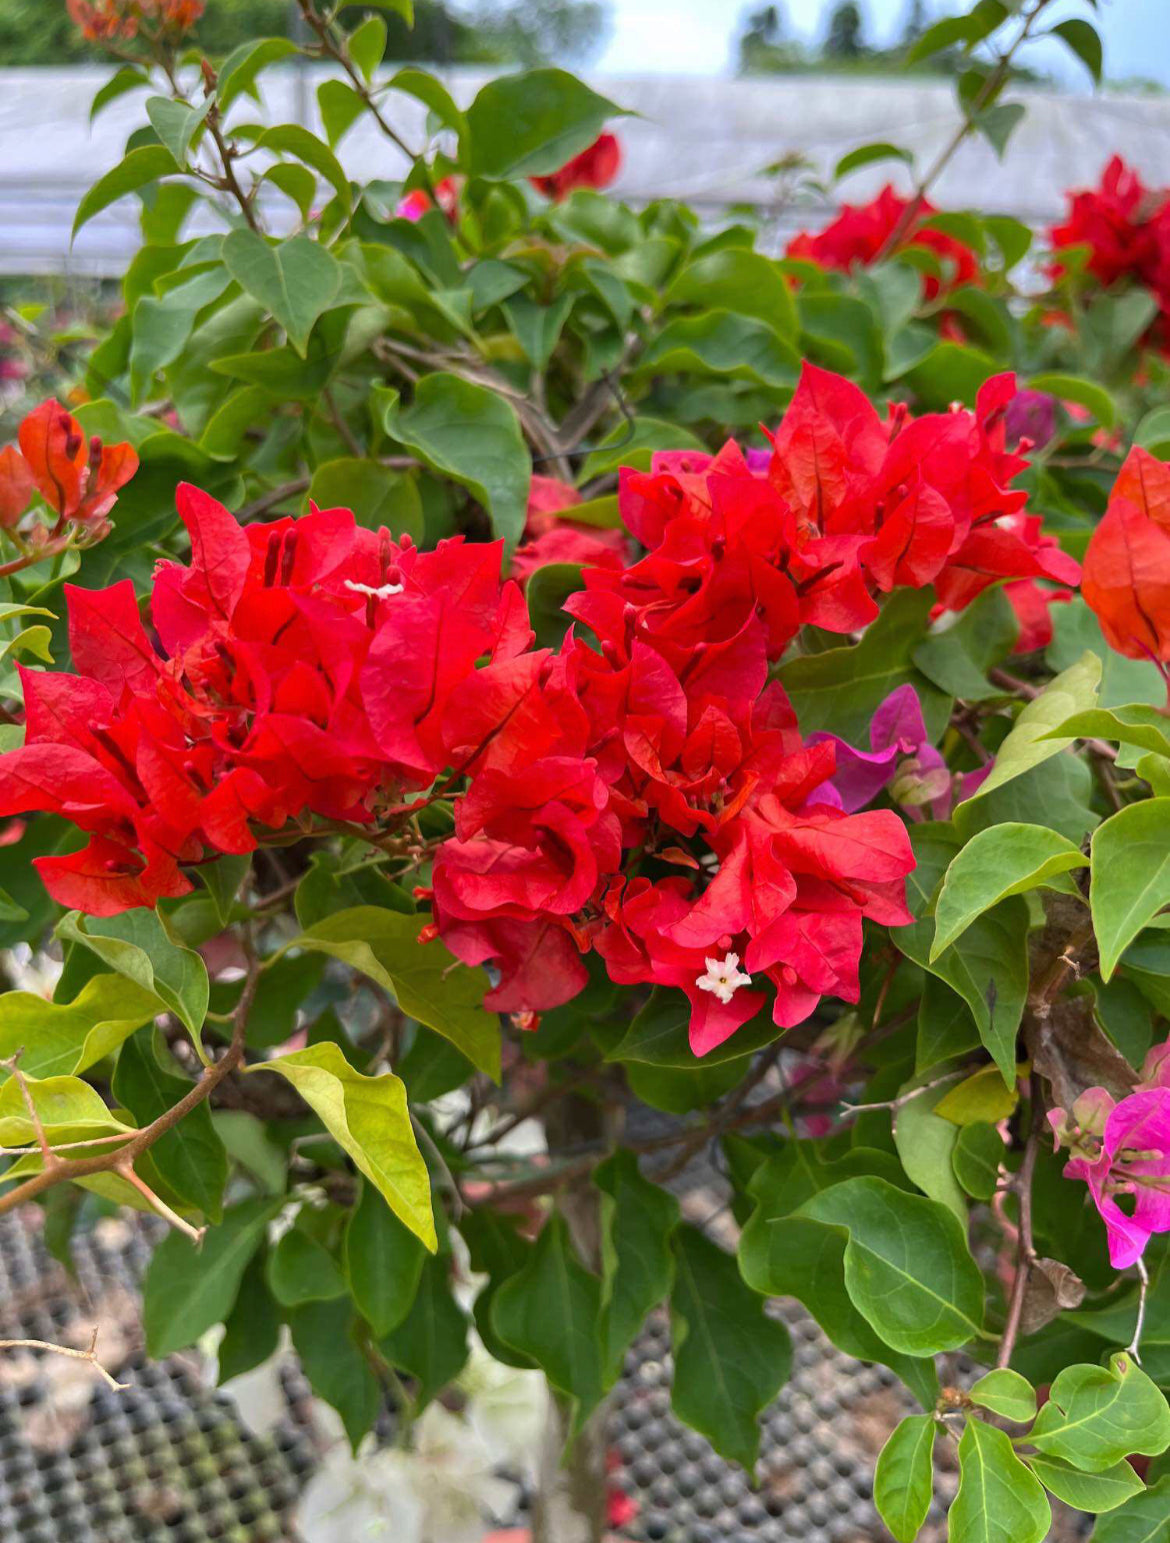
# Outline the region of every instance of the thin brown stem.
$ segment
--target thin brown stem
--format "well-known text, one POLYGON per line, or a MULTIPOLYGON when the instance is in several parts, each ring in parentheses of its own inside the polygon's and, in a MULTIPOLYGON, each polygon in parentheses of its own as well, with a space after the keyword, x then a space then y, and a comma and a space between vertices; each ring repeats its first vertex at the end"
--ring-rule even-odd
POLYGON ((88 1349, 82 1350, 38 1339, 25 1338, 11 1339, 0 1339, 0 1351, 20 1349, 40 1349, 68 1358, 82 1361, 91 1365, 114 1391, 122 1391, 131 1385, 116 1380, 113 1376, 99 1361, 96 1356, 97 1330, 95 1329, 88 1349))
POLYGON ((1019 1227, 1016 1270, 1007 1314, 996 1363, 998 1368, 1008 1368, 1018 1338, 1030 1274, 1036 1255, 1034 1244, 1032 1208, 1032 1184, 1044 1125, 1042 1088, 1039 1075, 1033 1071, 1030 1081, 1030 1126, 1022 1164, 1014 1183, 1019 1199, 1019 1227))

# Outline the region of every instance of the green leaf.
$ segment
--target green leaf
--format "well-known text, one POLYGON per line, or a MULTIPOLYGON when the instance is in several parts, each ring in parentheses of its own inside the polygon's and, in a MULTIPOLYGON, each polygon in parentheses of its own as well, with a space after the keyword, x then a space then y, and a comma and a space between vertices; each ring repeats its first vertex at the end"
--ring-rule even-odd
POLYGON ((380 1339, 402 1324, 415 1300, 426 1254, 418 1240, 397 1218, 372 1185, 363 1185, 360 1196, 347 1225, 344 1244, 345 1267, 355 1305, 380 1339))
POLYGON ((638 361, 637 372, 643 378, 670 372, 688 375, 723 375, 771 386, 794 386, 799 372, 800 358, 795 348, 770 325, 752 316, 712 308, 698 315, 674 318, 655 336, 638 361))
POLYGON ((963 833, 980 801, 996 789, 1053 756, 1071 744, 1073 736, 1051 739, 1049 733, 1076 713, 1086 711, 1095 706, 1101 677, 1101 660, 1095 653, 1085 652, 1078 662, 1058 675, 1039 696, 1025 706, 998 750, 993 770, 974 794, 955 810, 955 824, 963 833))
MULTIPOLYGON (((928 27, 914 42, 907 55, 907 64, 913 64, 934 54, 958 45, 968 46, 979 40, 994 28, 981 27, 975 10, 969 13, 943 19, 928 27)), ((1000 21, 1006 14, 1002 5, 997 5, 1000 21)))
POLYGON ((367 82, 371 81, 378 66, 384 57, 387 39, 387 27, 380 17, 367 16, 365 20, 355 28, 348 38, 348 50, 352 59, 357 63, 367 82))
POLYGON ((671 1298, 671 1318, 674 1361, 672 1408, 675 1416, 705 1436, 719 1454, 752 1470, 759 1452, 758 1414, 776 1395, 791 1374, 792 1346, 785 1326, 765 1314, 763 1301, 743 1282, 734 1259, 696 1229, 686 1224, 675 1231, 672 1242, 675 1259, 675 1283, 671 1298))
POLYGON ((1000 1368, 987 1373, 976 1381, 968 1391, 968 1396, 974 1404, 1015 1423, 1025 1423, 1033 1420, 1036 1414, 1036 1396, 1031 1384, 1019 1373, 1008 1368, 1000 1368))
MULTIPOLYGON (((656 1066, 687 1070, 696 1068, 696 1059, 689 1042, 690 1004, 680 992, 656 987, 647 1002, 635 1015, 623 1037, 607 1056, 610 1061, 634 1061, 656 1066)), ((762 1010, 727 1040, 704 1055, 702 1065, 706 1070, 749 1055, 779 1036, 769 1011, 762 1010)))
POLYGON ((499 77, 481 88, 465 114, 470 137, 470 171, 473 176, 501 180, 552 173, 594 142, 607 119, 623 111, 572 75, 560 69, 540 68, 499 77))
POLYGON ((454 958, 440 942, 418 943, 419 918, 377 906, 359 906, 332 914, 311 926, 292 942, 298 947, 323 952, 361 971, 392 994, 403 1012, 436 1031, 458 1048, 476 1067, 498 1082, 500 1074, 500 1030, 498 1017, 481 1007, 488 981, 481 971, 461 966, 452 969, 454 958))
POLYGON ((1108 708, 1100 707, 1075 714, 1053 729, 1053 738, 1071 734, 1077 738, 1102 738, 1133 746, 1164 757, 1170 757, 1170 722, 1159 707, 1143 703, 1137 703, 1108 708))
POLYGON ((571 620, 564 608, 567 597, 584 588, 581 576, 583 564, 553 562, 545 564, 530 573, 525 588, 529 616, 538 647, 559 648, 571 620))
POLYGON ((1022 103, 999 103, 978 113, 972 120, 976 128, 988 141, 1002 162, 1011 135, 1027 113, 1022 103))
POLYGON ((620 1374, 625 1354, 651 1310, 668 1297, 675 1274, 669 1239, 679 1219, 679 1203, 673 1194, 641 1176, 636 1155, 621 1148, 594 1172, 594 1182, 603 1193, 601 1239, 603 1271, 600 1325, 603 1385, 611 1386, 620 1374))
POLYGON ((1158 1455, 1170 1444, 1170 1409, 1163 1394, 1127 1352, 1112 1355, 1108 1366, 1078 1365, 1065 1367, 1052 1383, 1049 1399, 1038 1415, 1027 1440, 1037 1451, 1063 1460, 1087 1472, 1104 1472, 1130 1454, 1158 1455))
POLYGON ((404 93, 423 103, 445 125, 454 130, 458 138, 461 158, 466 158, 467 132, 467 119, 445 86, 430 71, 409 66, 397 71, 386 84, 386 88, 404 93))
POLYGON ((794 339, 799 329, 797 311, 786 278, 774 259, 742 247, 728 247, 700 255, 684 267, 665 294, 667 305, 696 304, 707 310, 716 308, 759 319, 785 339, 794 339))
POLYGON ((153 993, 187 1028, 202 1054, 200 1032, 208 1007, 209 984, 206 966, 198 953, 174 942, 156 910, 146 907, 129 910, 111 918, 98 918, 71 911, 56 925, 57 937, 90 950, 106 965, 145 991, 153 993))
POLYGON ((199 871, 202 881, 212 898, 216 914, 221 924, 226 927, 240 889, 246 880, 251 868, 251 854, 227 854, 212 862, 201 866, 199 871))
POLYGON ((256 148, 291 155, 314 169, 333 186, 343 207, 348 211, 350 204, 350 189, 348 180, 340 163, 329 148, 319 139, 302 126, 294 124, 283 124, 265 130, 256 141, 256 148))
POLYGON ((1095 1524, 1091 1537, 1091 1543, 1166 1543, 1170 1536, 1170 1473, 1095 1524))
POLYGON ((195 1343, 207 1330, 225 1319, 235 1302, 245 1267, 265 1236, 268 1223, 279 1207, 279 1202, 267 1197, 245 1201, 226 1210, 220 1224, 209 1230, 198 1250, 184 1235, 170 1231, 155 1250, 145 1276, 143 1298, 143 1320, 148 1354, 157 1360, 195 1343))
POLYGON ((937 1426, 933 1414, 904 1417, 889 1437, 879 1455, 874 1476, 874 1503, 883 1521, 898 1543, 912 1543, 928 1515, 933 1491, 933 1450, 937 1426))
POLYGON ((21 1051, 21 1070, 38 1078, 79 1073, 96 1064, 160 1011, 159 997, 118 975, 100 974, 90 978, 69 1003, 51 1002, 34 992, 12 991, 0 994, 0 1059, 8 1059, 21 1051))
POLYGON ((893 1124, 894 1141, 905 1172, 915 1185, 931 1198, 948 1207, 965 1227, 967 1218, 967 1203, 954 1173, 952 1164, 960 1130, 951 1122, 939 1116, 934 1109, 946 1092, 945 1087, 934 1087, 904 1101, 897 1109, 893 1124))
POLYGON ((952 1156, 952 1168, 959 1183, 968 1194, 977 1199, 990 1200, 997 1189, 1000 1168, 1004 1155, 1004 1143, 994 1125, 986 1121, 980 1120, 960 1127, 957 1140, 952 1156))
POLYGON ((873 142, 858 147, 841 157, 833 171, 833 181, 839 181, 854 170, 883 161, 897 159, 909 166, 913 166, 914 156, 908 149, 889 142, 873 142))
POLYGON ((1108 983, 1125 949, 1170 900, 1170 797, 1161 797, 1130 804, 1102 823, 1092 836, 1090 902, 1094 930, 1100 950, 1100 975, 1108 983))
POLYGON ((1166 698, 1166 688, 1155 664, 1145 660, 1130 660, 1117 653, 1106 644, 1096 617, 1079 595, 1070 602, 1051 608, 1054 638, 1046 653, 1046 662, 1054 671, 1063 671, 1080 659, 1086 649, 1097 655, 1102 667, 1098 706, 1113 707, 1141 702, 1162 706, 1166 698))
POLYGON ((607 434, 587 457, 581 471, 581 480, 586 481, 615 472, 619 467, 628 465, 643 470, 649 470, 652 452, 656 450, 689 449, 706 453, 706 446, 690 431, 677 425, 650 417, 636 417, 632 425, 623 423, 607 434))
POLYGON ((354 1453, 374 1423, 382 1404, 382 1390, 356 1340, 361 1330, 348 1298, 338 1298, 327 1301, 309 1303, 288 1313, 289 1328, 302 1370, 315 1394, 339 1413, 354 1453))
POLYGON ((938 1103, 937 1110, 941 1116, 963 1127, 982 1122, 994 1124, 1012 1114, 1018 1100, 1014 1077, 1010 1084, 1006 1083, 996 1067, 989 1066, 981 1068, 950 1089, 938 1103))
POLYGON ((584 1268, 573 1249, 564 1217, 554 1212, 543 1227, 532 1254, 521 1271, 503 1283, 495 1295, 491 1313, 492 1328, 505 1343, 535 1361, 555 1389, 576 1401, 574 1429, 577 1430, 602 1398, 601 1352, 597 1329, 601 1307, 601 1288, 598 1279, 584 1268))
POLYGON ((1079 376, 1055 373, 1045 373, 1032 377, 1028 382, 1028 389, 1048 392, 1060 399, 1072 401, 1088 409, 1102 426, 1112 427, 1117 420, 1117 406, 1111 394, 1096 382, 1079 376))
POLYGON ((90 107, 89 122, 91 126, 99 113, 110 103, 132 90, 151 88, 150 76, 138 66, 124 65, 115 72, 95 93, 90 107))
POLYGON ((366 1178, 376 1187, 401 1221, 433 1252, 437 1247, 428 1173, 414 1137, 403 1083, 391 1073, 369 1078, 352 1069, 336 1043, 327 1041, 253 1066, 250 1072, 277 1072, 294 1086, 366 1178))
POLYGON ((281 1326, 280 1314, 265 1279, 265 1254, 262 1248, 252 1256, 245 1269, 235 1305, 226 1318, 224 1336, 218 1348, 218 1384, 222 1385, 262 1364, 279 1349, 281 1326))
POLYGON ((1163 406, 1153 409, 1141 419, 1133 433, 1133 443, 1149 451, 1164 460, 1170 457, 1170 407, 1163 406))
POLYGON ((180 169, 170 151, 160 144, 142 146, 133 150, 120 162, 93 185, 81 200, 73 223, 72 238, 93 217, 114 202, 166 176, 176 174, 180 169))
POLYGON ((309 334, 321 314, 328 309, 341 286, 343 272, 332 254, 321 244, 301 235, 272 245, 252 230, 241 229, 230 232, 223 242, 223 258, 228 269, 240 286, 269 310, 301 357, 305 357, 309 334))
POLYGON ((216 96, 221 111, 225 112, 235 97, 252 88, 259 73, 270 65, 284 60, 299 49, 289 38, 262 38, 242 43, 229 54, 219 69, 216 96))
POLYGON ((327 141, 332 150, 365 110, 365 104, 361 96, 348 83, 335 79, 323 81, 317 88, 318 106, 327 141))
POLYGON ((1051 34, 1061 37, 1070 49, 1088 69, 1095 83, 1099 84, 1102 76, 1103 55, 1101 39, 1095 27, 1089 21, 1079 18, 1074 18, 1058 23, 1051 28, 1051 34))
POLYGON ((266 1277, 269 1288, 275 1300, 285 1308, 298 1307, 310 1302, 331 1300, 346 1293, 346 1283, 335 1260, 320 1241, 294 1226, 282 1236, 268 1255, 266 1277))
MULTIPOLYGON (((164 1181, 180 1198, 218 1224, 223 1214, 222 1198, 228 1177, 227 1153, 212 1124, 210 1109, 205 1101, 194 1108, 150 1147, 150 1161, 164 1181)), ((115 1099, 132 1113, 142 1128, 175 1106, 192 1088, 194 1084, 161 1069, 152 1045, 152 1029, 128 1039, 119 1054, 112 1085, 115 1099)))
POLYGON ((452 1292, 450 1259, 441 1255, 425 1260, 415 1296, 407 1315, 392 1333, 382 1338, 380 1348, 393 1365, 407 1371, 416 1379, 415 1408, 420 1410, 461 1373, 468 1357, 467 1320, 452 1292))
POLYGON ((509 551, 523 534, 532 466, 513 406, 491 390, 443 372, 429 373, 416 385, 412 404, 404 409, 395 397, 386 408, 384 424, 387 433, 437 472, 466 487, 485 507, 495 533, 504 537, 509 551))
POLYGON ((207 116, 215 98, 209 97, 199 106, 193 106, 183 101, 155 95, 147 100, 146 109, 147 116, 159 139, 179 166, 185 165, 193 136, 207 116))
POLYGON ((948 1516, 949 1543, 1042 1543, 1051 1525, 1051 1511, 1042 1486, 1015 1453, 1007 1434, 980 1419, 968 1419, 959 1444, 960 1484, 948 1516))
POLYGON ((1145 1490, 1142 1482, 1129 1464, 1123 1461, 1100 1473, 1088 1474, 1057 1460, 1036 1453, 1028 1459, 1028 1465, 1049 1491, 1058 1499, 1082 1512, 1099 1513, 1111 1511, 1145 1490))
POLYGON ((347 508, 353 510, 358 526, 375 531, 384 526, 397 538, 409 534, 416 543, 422 543, 424 526, 422 505, 416 478, 383 466, 376 461, 354 457, 341 457, 320 464, 314 472, 307 496, 321 508, 347 508))
POLYGON ((937 975, 967 1002, 982 1040, 994 1058, 1006 1085, 1012 1085, 1015 1077, 1016 1039, 1028 986, 1027 936, 1028 924, 1026 903, 1016 896, 1002 901, 973 920, 961 938, 934 959, 929 956, 933 930, 929 913, 937 885, 957 850, 957 842, 947 825, 920 824, 911 833, 917 866, 907 879, 907 903, 916 920, 910 925, 890 928, 890 937, 898 949, 915 963, 937 975))
POLYGON ((947 618, 949 624, 938 630, 932 629, 912 652, 913 664, 941 690, 967 701, 977 701, 1002 694, 1002 688, 991 684, 986 672, 1003 661, 1013 650, 1019 635, 1019 625, 1009 600, 1000 586, 987 589, 959 614, 947 618))
POLYGON ((984 1287, 981 1273, 967 1247, 965 1231, 951 1211, 934 1200, 907 1194, 877 1177, 851 1178, 810 1199, 797 1214, 844 1230, 849 1235, 845 1251, 845 1282, 853 1303, 886 1344, 909 1355, 931 1355, 965 1344, 982 1333, 984 1287))
POLYGON ((932 962, 964 933, 974 920, 1004 898, 1026 892, 1072 870, 1087 865, 1088 860, 1076 845, 1046 827, 1008 822, 980 831, 960 850, 948 868, 935 905, 935 933, 930 952, 932 962))
POLYGON ((504 302, 503 308, 513 332, 530 364, 537 370, 545 369, 556 347, 567 319, 577 298, 573 293, 562 293, 550 304, 540 304, 524 294, 516 294, 504 302))

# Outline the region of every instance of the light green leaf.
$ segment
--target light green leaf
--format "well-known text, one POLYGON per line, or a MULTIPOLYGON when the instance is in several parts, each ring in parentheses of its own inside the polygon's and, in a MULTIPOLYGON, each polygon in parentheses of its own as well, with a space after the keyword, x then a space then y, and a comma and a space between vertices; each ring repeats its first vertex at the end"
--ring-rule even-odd
POLYGON ((131 152, 93 185, 81 200, 73 223, 72 238, 93 217, 114 202, 168 175, 176 174, 180 169, 171 152, 162 145, 142 145, 131 152))
POLYGON ((974 1404, 1015 1423, 1025 1423, 1034 1419, 1036 1412, 1036 1396, 1031 1384, 1019 1373, 1007 1367, 990 1371, 976 1381, 969 1390, 968 1396, 974 1404))
POLYGON ((839 181, 854 170, 879 162, 894 159, 900 160, 907 165, 913 166, 914 156, 908 149, 889 142, 874 142, 857 147, 839 159, 834 169, 833 180, 839 181))
POLYGON ((371 81, 376 70, 384 56, 387 38, 386 24, 377 16, 369 16, 349 34, 348 49, 351 57, 358 65, 367 82, 371 81))
POLYGON ((301 357, 305 357, 309 334, 319 317, 328 309, 341 286, 342 271, 333 255, 321 244, 301 235, 272 245, 252 230, 241 229, 230 232, 223 242, 223 262, 241 287, 268 309, 301 357))
POLYGON ((418 1240, 395 1216, 373 1185, 363 1185, 358 1203, 353 1210, 346 1228, 344 1247, 345 1268, 355 1305, 380 1339, 402 1324, 415 1300, 426 1254, 418 1240))
POLYGON ((155 1250, 146 1273, 143 1295, 143 1322, 148 1353, 157 1360, 195 1343, 207 1330, 226 1319, 235 1301, 246 1265, 264 1238, 267 1226, 279 1207, 279 1201, 262 1198, 243 1202, 226 1210, 221 1223, 208 1231, 199 1249, 179 1232, 170 1231, 155 1250))
POLYGON ((290 155, 311 167, 333 186, 343 207, 348 211, 350 204, 350 188, 348 180, 340 163, 329 148, 319 139, 302 126, 294 124, 282 124, 265 130, 256 141, 257 148, 290 155))
POLYGON ((175 1014, 191 1034, 202 1055, 200 1032, 208 1007, 209 984, 206 966, 198 953, 173 941, 157 911, 146 907, 130 910, 110 918, 98 918, 71 911, 58 923, 55 936, 90 950, 107 966, 159 999, 164 1007, 175 1014))
POLYGON ((179 166, 185 166, 193 136, 206 117, 215 99, 209 95, 200 106, 193 106, 186 102, 167 97, 153 96, 145 103, 147 116, 158 137, 179 166))
POLYGON ((280 62, 300 50, 289 38, 261 38, 242 43, 229 54, 219 69, 216 96, 221 111, 225 111, 235 97, 252 88, 259 73, 271 64, 280 62))
POLYGON ((847 1180, 808 1200, 797 1214, 846 1231, 845 1282, 853 1303, 887 1345, 910 1355, 931 1355, 965 1344, 982 1333, 984 1287, 981 1273, 969 1251, 964 1230, 953 1213, 935 1201, 906 1193, 878 1178, 860 1177, 847 1180))
POLYGON ((977 1418, 968 1420, 959 1444, 960 1484, 948 1516, 949 1543, 1042 1543, 1051 1525, 1051 1511, 1041 1484, 1018 1458, 1006 1433, 977 1418))
POLYGON ((465 114, 470 137, 470 173, 493 181, 553 173, 594 141, 607 119, 624 111, 562 69, 540 68, 498 77, 482 87, 465 114))
POLYGON ((997 1068, 989 1066, 982 1068, 945 1092, 936 1107, 937 1112, 944 1118, 964 1127, 983 1122, 994 1124, 1012 1114, 1018 1100, 1014 1076, 1009 1084, 1005 1083, 997 1068))
POLYGON ((1094 930, 1100 950, 1100 975, 1108 983, 1125 949, 1164 906, 1170 903, 1170 797, 1161 797, 1130 804, 1101 824, 1092 836, 1090 902, 1094 930))
POLYGON ((504 537, 509 551, 521 537, 524 527, 532 466, 513 406, 491 390, 442 371, 426 375, 416 386, 411 406, 403 408, 395 397, 387 407, 384 420, 387 433, 437 472, 465 486, 486 509, 496 534, 504 537))
POLYGON ((602 1192, 602 1248, 603 1276, 600 1325, 603 1385, 610 1386, 619 1377, 626 1352, 650 1311, 668 1297, 675 1272, 669 1240, 679 1218, 679 1202, 670 1192, 642 1177, 634 1154, 621 1148, 594 1172, 594 1182, 602 1192))
POLYGON ((522 1270, 504 1282, 495 1294, 491 1311, 492 1328, 507 1345, 536 1361, 554 1388, 575 1400, 575 1429, 579 1427, 602 1398, 601 1350, 597 1330, 601 1301, 600 1281, 583 1267, 572 1246, 566 1222, 559 1213, 552 1214, 542 1229, 534 1250, 522 1270))
POLYGON ((333 148, 365 110, 365 104, 361 96, 347 83, 337 79, 323 81, 317 88, 318 106, 329 147, 333 148))
POLYGON ((1144 1485, 1128 1462, 1122 1461, 1100 1473, 1088 1474, 1057 1460, 1036 1453, 1028 1459, 1028 1465, 1049 1491, 1058 1499, 1082 1512, 1099 1513, 1112 1511, 1143 1491, 1144 1485))
POLYGON ((889 1437, 879 1455, 874 1476, 874 1503, 885 1524, 898 1543, 912 1543, 926 1519, 932 1498, 933 1472, 933 1449, 937 1426, 933 1414, 904 1417, 889 1437))
POLYGON ((1043 1406, 1026 1440, 1038 1451, 1062 1459, 1087 1472, 1103 1472, 1131 1454, 1158 1455, 1170 1444, 1170 1409, 1161 1391, 1126 1352, 1112 1355, 1108 1366, 1076 1365, 1065 1367, 1052 1383, 1048 1402, 1043 1406))
POLYGON ((1001 900, 1028 891, 1074 869, 1086 866, 1088 860, 1077 846, 1047 827, 1007 822, 979 832, 956 854, 947 871, 935 905, 935 933, 929 956, 932 962, 964 933, 974 920, 1001 900))
POLYGON ((0 995, 0 1060, 22 1052, 20 1066, 25 1074, 41 1078, 82 1072, 98 1062, 162 1010, 158 996, 116 974, 100 974, 89 979, 70 1003, 49 1002, 35 992, 11 991, 0 995))
POLYGON ((498 1082, 500 1073, 500 1031, 498 1017, 481 1007, 488 980, 480 971, 460 966, 452 969, 454 958, 440 942, 418 943, 419 918, 377 906, 358 906, 325 917, 292 941, 295 946, 326 953, 362 971, 394 996, 403 1012, 438 1032, 456 1046, 475 1066, 498 1082))
POLYGON ((1095 707, 1101 676, 1101 660, 1095 653, 1085 652, 1077 663, 1059 674, 1039 696, 1025 706, 998 751, 992 772, 971 797, 955 809, 955 825, 963 833, 980 800, 996 789, 1058 753, 1070 744, 1074 736, 1051 739, 1048 733, 1073 715, 1095 707))
MULTIPOLYGON (((27 1074, 24 1079, 40 1123, 51 1145, 62 1145, 75 1141, 119 1133, 134 1134, 135 1126, 124 1122, 109 1110, 96 1089, 76 1076, 52 1076, 42 1079, 27 1074)), ((0 1088, 0 1147, 13 1148, 36 1145, 37 1137, 20 1086, 15 1079, 9 1078, 0 1088)), ((38 1171, 42 1163, 38 1153, 25 1158, 5 1171, 3 1179, 15 1178, 19 1171, 38 1171)))
POLYGON ((249 1072, 276 1072, 287 1079, 319 1116, 327 1129, 363 1174, 375 1186, 397 1216, 433 1253, 437 1247, 427 1168, 419 1152, 411 1124, 404 1085, 391 1072, 369 1078, 352 1069, 337 1044, 327 1041, 253 1066, 249 1072))
POLYGON ((1099 738, 1128 744, 1164 757, 1170 757, 1170 722, 1160 707, 1144 703, 1134 703, 1111 708, 1100 707, 1073 715, 1052 731, 1052 737, 1099 738))
POLYGON ((759 1450, 758 1415, 789 1378, 792 1359, 791 1343, 785 1326, 765 1314, 763 1302, 742 1281, 734 1259, 692 1226, 681 1226, 673 1235, 676 1275, 671 1300, 671 1314, 674 1367, 672 1406, 675 1416, 705 1436, 720 1455, 753 1469, 759 1450))
POLYGON ((347 508, 353 510, 358 526, 375 531, 384 526, 397 538, 409 534, 417 543, 423 540, 423 511, 416 478, 380 465, 377 461, 353 457, 342 457, 321 463, 314 472, 307 496, 321 508, 347 508))

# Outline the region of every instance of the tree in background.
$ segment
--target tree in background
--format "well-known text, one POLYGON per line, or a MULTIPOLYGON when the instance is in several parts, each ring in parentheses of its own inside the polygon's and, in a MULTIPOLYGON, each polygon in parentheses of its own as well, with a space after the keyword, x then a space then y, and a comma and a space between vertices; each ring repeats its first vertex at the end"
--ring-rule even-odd
MULTIPOLYGON (((386 58, 394 60, 418 60, 434 63, 535 63, 551 60, 580 64, 594 56, 606 32, 606 7, 602 0, 484 0, 463 5, 445 0, 417 0, 412 30, 401 18, 380 10, 387 23, 386 58)), ((0 58, 8 65, 50 65, 102 58, 101 51, 83 39, 62 6, 48 5, 42 0, 0 0, 0 58)), ((286 33, 291 19, 287 0, 209 0, 196 32, 200 45, 212 56, 222 56, 249 39, 286 33)), ((355 26, 370 7, 347 5, 342 8, 346 25, 355 26)))
POLYGON ((854 0, 844 0, 831 13, 823 51, 826 59, 856 59, 868 52, 863 37, 863 19, 861 10, 854 0))

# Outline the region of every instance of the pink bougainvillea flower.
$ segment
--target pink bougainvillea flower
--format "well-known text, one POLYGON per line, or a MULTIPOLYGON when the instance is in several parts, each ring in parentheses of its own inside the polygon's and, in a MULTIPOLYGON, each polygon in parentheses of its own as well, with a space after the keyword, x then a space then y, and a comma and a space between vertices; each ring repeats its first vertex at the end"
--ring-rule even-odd
POLYGON ((1064 1170, 1065 1176, 1084 1181, 1105 1225, 1111 1263, 1119 1270, 1132 1265, 1140 1258, 1151 1236, 1170 1231, 1170 1088, 1162 1084, 1141 1088, 1116 1103, 1104 1088, 1091 1088, 1079 1098, 1070 1111, 1055 1108, 1048 1116, 1059 1145, 1068 1144, 1073 1150, 1064 1170))

